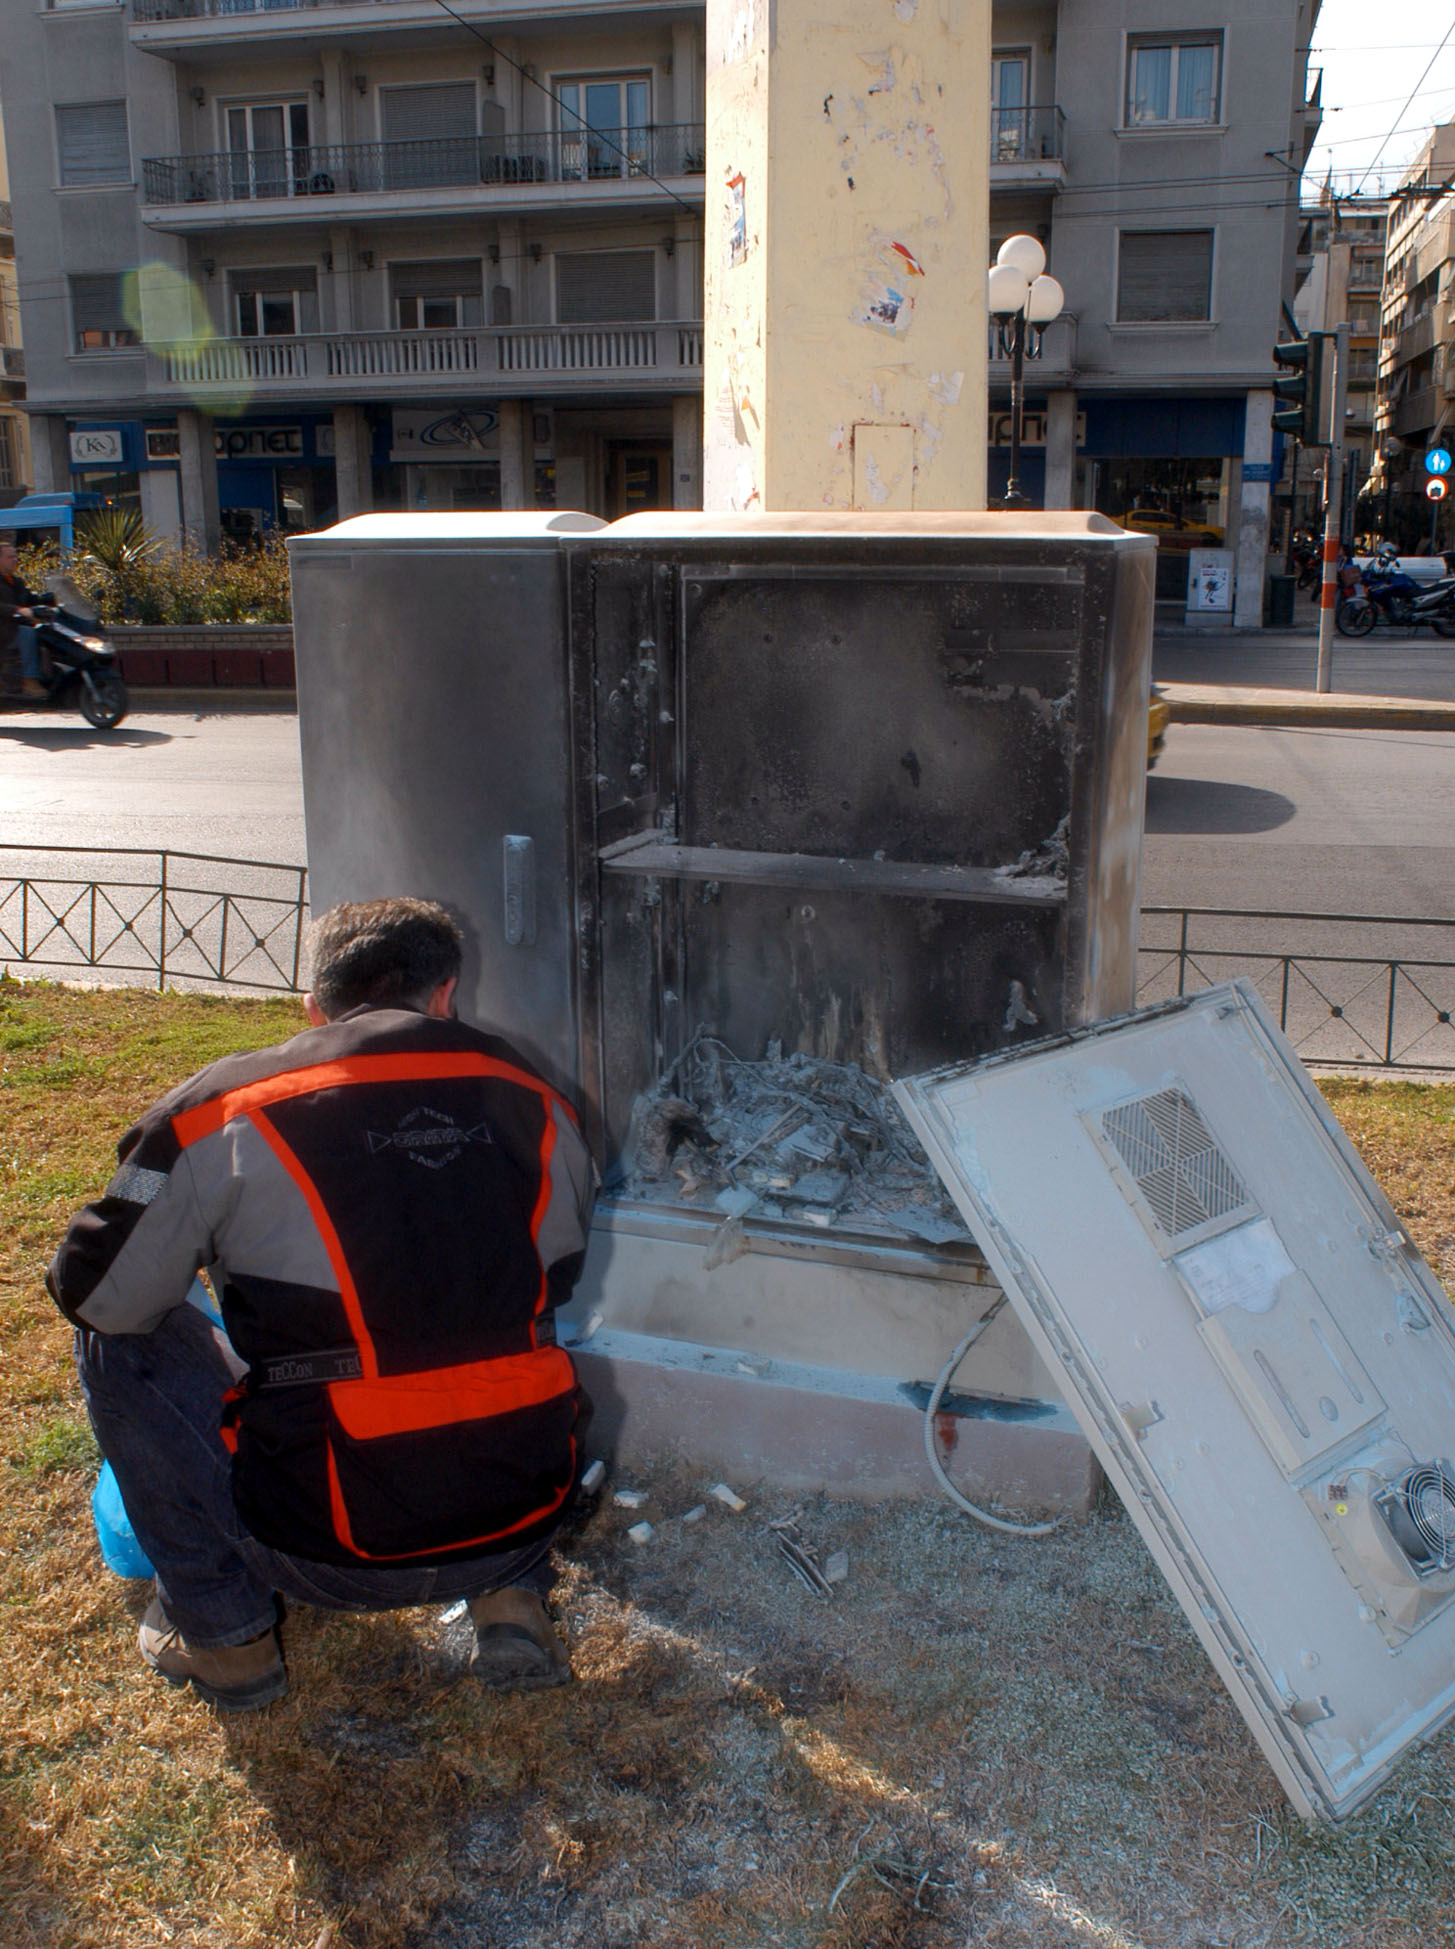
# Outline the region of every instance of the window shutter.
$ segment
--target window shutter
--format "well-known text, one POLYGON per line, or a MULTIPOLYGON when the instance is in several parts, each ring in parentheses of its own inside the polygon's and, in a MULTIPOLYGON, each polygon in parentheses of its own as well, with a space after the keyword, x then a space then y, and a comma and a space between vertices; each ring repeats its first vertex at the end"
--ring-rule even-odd
POLYGON ((59 171, 61 186, 80 186, 129 182, 132 176, 126 101, 116 101, 55 107, 59 171))
POLYGON ((70 280, 73 327, 77 336, 87 331, 114 331, 126 328, 123 301, 123 277, 120 272, 95 275, 73 276, 70 280))
POLYGON ((481 263, 478 259, 417 261, 391 264, 389 270, 391 288, 395 298, 408 297, 420 298, 479 297, 482 289, 481 263))
POLYGON ((230 273, 234 293, 252 293, 258 295, 290 294, 296 292, 314 292, 316 288, 316 271, 311 267, 294 267, 283 266, 236 270, 230 273))
POLYGON ((655 252, 645 251, 562 253, 555 255, 558 323, 638 322, 656 319, 656 273, 655 252))
POLYGON ((391 87, 381 90, 383 139, 387 141, 421 141, 445 138, 473 138, 476 132, 476 94, 474 82, 391 87))
POLYGON ((1212 231, 1124 232, 1120 234, 1118 316, 1119 322, 1200 321, 1210 318, 1212 231))

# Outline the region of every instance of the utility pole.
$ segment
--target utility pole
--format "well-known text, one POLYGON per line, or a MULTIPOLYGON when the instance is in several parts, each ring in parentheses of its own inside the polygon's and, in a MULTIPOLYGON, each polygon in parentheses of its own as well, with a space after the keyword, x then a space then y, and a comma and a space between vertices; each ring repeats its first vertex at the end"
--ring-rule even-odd
POLYGON ((1342 518, 1346 400, 1350 329, 1347 322, 1339 322, 1334 332, 1334 369, 1328 463, 1316 684, 1316 690, 1322 694, 1331 691, 1333 639, 1338 590, 1337 574, 1342 518))

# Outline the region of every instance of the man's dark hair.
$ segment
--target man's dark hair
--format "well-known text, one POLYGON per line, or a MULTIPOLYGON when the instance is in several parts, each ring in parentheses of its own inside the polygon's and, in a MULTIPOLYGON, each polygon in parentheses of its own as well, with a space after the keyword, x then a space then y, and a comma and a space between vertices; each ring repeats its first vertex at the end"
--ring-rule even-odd
POLYGON ((312 972, 312 993, 330 1021, 362 1005, 423 1009, 429 998, 443 982, 459 974, 462 963, 462 933, 445 908, 427 900, 399 897, 336 905, 313 923, 309 938, 312 972))

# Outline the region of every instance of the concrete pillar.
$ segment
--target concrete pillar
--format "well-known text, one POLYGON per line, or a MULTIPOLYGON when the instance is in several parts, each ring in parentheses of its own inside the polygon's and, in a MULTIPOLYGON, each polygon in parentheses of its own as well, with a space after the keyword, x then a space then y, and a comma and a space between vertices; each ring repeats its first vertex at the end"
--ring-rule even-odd
POLYGON ((707 0, 706 185, 705 504, 713 510, 913 507, 960 510, 985 506, 990 16, 987 0, 942 0, 939 6, 846 0, 827 12, 819 0, 777 0, 773 7, 707 0))
POLYGON ((215 554, 220 550, 221 536, 217 472, 213 424, 210 416, 197 410, 183 408, 178 413, 182 533, 189 544, 207 554, 215 554))
POLYGON ((362 408, 355 404, 335 406, 332 414, 334 437, 337 513, 340 520, 373 510, 371 453, 371 431, 362 408))
POLYGON ((672 403, 673 458, 672 507, 679 510, 700 510, 702 506, 702 429, 701 402, 696 395, 675 396, 672 403))
POLYGON ((1269 390, 1255 389, 1248 392, 1245 413, 1244 450, 1237 506, 1238 518, 1236 541, 1236 586, 1233 621, 1235 629, 1262 627, 1265 574, 1269 540, 1273 435, 1271 422, 1275 396, 1269 390))
POLYGON ((533 492, 527 497, 527 480, 524 461, 523 420, 523 403, 518 399, 503 399, 499 409, 500 492, 501 509, 506 510, 520 510, 534 505, 533 492))
POLYGON ((68 425, 64 417, 53 415, 31 415, 29 420, 32 457, 34 491, 50 493, 71 491, 71 481, 68 425))
POLYGON ((1076 453, 1077 396, 1074 390, 1060 389, 1050 392, 1047 401, 1044 505, 1046 509, 1071 509, 1074 504, 1076 453))

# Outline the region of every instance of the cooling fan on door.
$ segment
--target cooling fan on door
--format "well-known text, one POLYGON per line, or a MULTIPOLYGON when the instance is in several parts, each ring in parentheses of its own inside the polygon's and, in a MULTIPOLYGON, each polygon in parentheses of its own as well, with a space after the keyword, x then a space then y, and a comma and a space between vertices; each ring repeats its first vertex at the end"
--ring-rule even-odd
POLYGON ((1393 1538, 1416 1574, 1423 1577, 1455 1568, 1455 1471, 1448 1462, 1440 1460, 1416 1467, 1373 1499, 1374 1504, 1393 1538))

